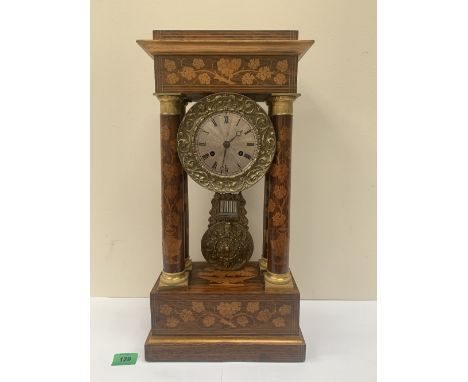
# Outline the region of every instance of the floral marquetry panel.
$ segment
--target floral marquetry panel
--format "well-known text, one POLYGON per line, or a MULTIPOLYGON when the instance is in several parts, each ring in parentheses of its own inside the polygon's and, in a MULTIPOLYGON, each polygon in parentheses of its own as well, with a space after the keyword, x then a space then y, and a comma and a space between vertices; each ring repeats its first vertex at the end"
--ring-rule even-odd
POLYGON ((292 56, 193 56, 179 55, 181 56, 161 56, 155 57, 156 93, 198 93, 227 91, 245 93, 279 93, 283 92, 292 93, 296 92, 297 57, 292 56))
POLYGON ((296 332, 298 327, 298 320, 295 314, 297 308, 290 301, 267 301, 245 300, 233 301, 229 299, 225 301, 212 301, 194 300, 189 302, 171 301, 160 302, 157 307, 157 314, 153 323, 153 330, 156 335, 159 329, 165 333, 182 331, 186 334, 217 331, 221 332, 235 334, 247 333, 253 331, 257 332, 290 334, 296 332))

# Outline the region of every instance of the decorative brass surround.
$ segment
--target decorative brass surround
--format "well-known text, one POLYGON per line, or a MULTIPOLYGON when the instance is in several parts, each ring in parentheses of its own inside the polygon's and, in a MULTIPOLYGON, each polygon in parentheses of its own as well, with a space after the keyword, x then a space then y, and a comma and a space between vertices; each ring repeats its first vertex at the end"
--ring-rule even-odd
POLYGON ((243 95, 232 93, 218 93, 207 96, 196 103, 186 114, 179 127, 177 138, 178 152, 182 165, 187 173, 199 185, 215 192, 236 194, 258 182, 266 173, 272 162, 276 147, 276 139, 274 129, 270 119, 263 109, 253 100, 243 95), (198 159, 195 138, 197 131, 206 119, 218 113, 227 111, 241 113, 254 129, 258 139, 259 150, 255 162, 243 172, 230 176, 220 176, 205 169, 198 159))
POLYGON ((267 259, 263 257, 261 259, 260 257, 259 263, 259 267, 261 271, 265 271, 267 268, 267 259))
POLYGON ((293 115, 293 103, 301 94, 273 94, 267 101, 270 107, 271 116, 280 115, 293 115))
POLYGON ((160 102, 160 114, 165 115, 179 115, 184 113, 185 107, 185 101, 182 95, 178 93, 174 93, 172 94, 155 94, 160 102))

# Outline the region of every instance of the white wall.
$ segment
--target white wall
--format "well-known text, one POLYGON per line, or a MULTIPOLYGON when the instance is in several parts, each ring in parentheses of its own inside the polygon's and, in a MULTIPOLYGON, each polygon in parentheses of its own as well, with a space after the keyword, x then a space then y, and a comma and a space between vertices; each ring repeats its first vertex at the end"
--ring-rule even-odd
MULTIPOLYGON (((192 1, 126 0, 92 0, 91 85, 92 162, 91 291, 93 296, 147 296, 162 268, 161 249, 159 107, 157 99, 152 96, 154 89, 152 61, 136 43, 136 39, 151 39, 153 29, 298 29, 300 38, 317 41, 299 63, 298 90, 302 95, 295 103, 293 136, 290 267, 300 288, 302 299, 376 299, 376 5, 374 0, 312 0, 222 2, 210 0, 192 1)), ((200 239, 206 228, 212 194, 190 182, 190 252, 194 260, 201 260, 200 239)), ((250 229, 255 241, 254 259, 260 257, 262 234, 263 181, 245 192, 250 229)))

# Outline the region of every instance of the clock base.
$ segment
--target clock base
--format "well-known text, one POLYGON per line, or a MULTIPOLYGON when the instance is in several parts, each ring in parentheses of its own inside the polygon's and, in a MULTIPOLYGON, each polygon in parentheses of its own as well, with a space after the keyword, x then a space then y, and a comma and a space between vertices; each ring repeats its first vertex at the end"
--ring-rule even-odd
POLYGON ((159 277, 150 295, 151 313, 151 329, 145 344, 145 360, 150 361, 197 361, 214 362, 218 361, 273 362, 304 362, 306 346, 299 325, 300 294, 293 277, 289 288, 265 288, 264 273, 260 268, 258 262, 249 262, 240 270, 219 270, 204 262, 193 262, 187 285, 170 288, 161 286, 159 277))
POLYGON ((247 336, 225 337, 199 336, 154 336, 150 331, 145 344, 145 360, 151 362, 170 362, 175 361, 196 362, 200 361, 205 362, 304 362, 306 346, 301 332, 296 336, 247 336))

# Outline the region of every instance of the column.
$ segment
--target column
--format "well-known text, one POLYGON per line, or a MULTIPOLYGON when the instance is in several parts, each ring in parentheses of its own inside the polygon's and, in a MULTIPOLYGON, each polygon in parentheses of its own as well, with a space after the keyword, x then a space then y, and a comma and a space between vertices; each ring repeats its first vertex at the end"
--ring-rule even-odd
POLYGON ((163 270, 160 281, 160 285, 167 286, 178 286, 187 283, 188 274, 185 270, 186 230, 185 212, 187 207, 185 199, 186 183, 184 179, 184 172, 177 153, 177 130, 183 115, 184 100, 181 94, 157 94, 160 104, 161 164, 161 194, 162 228, 163 270))
POLYGON ((270 109, 271 119, 275 129, 277 146, 275 155, 269 171, 268 180, 269 185, 268 192, 268 201, 266 205, 267 246, 267 270, 265 274, 265 281, 270 284, 283 285, 291 285, 291 278, 289 267, 289 242, 290 232, 289 228, 290 214, 291 168, 291 151, 292 129, 293 101, 300 95, 296 94, 272 94, 268 101, 270 109))
POLYGON ((264 197, 263 220, 263 239, 262 256, 259 261, 259 266, 261 271, 265 271, 267 269, 268 249, 268 203, 270 196, 270 184, 271 186, 270 177, 270 172, 266 172, 264 179, 264 197))
MULTIPOLYGON (((268 255, 268 239, 269 241, 268 234, 268 204, 270 196, 271 184, 271 179, 270 170, 265 174, 264 181, 264 197, 263 220, 263 237, 262 256, 259 261, 259 267, 261 271, 266 271, 267 267, 268 255)), ((267 100, 268 108, 268 114, 271 119, 272 109, 272 105, 270 101, 271 100, 267 100)))

